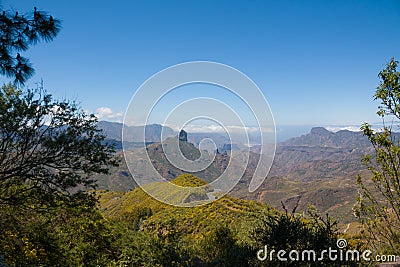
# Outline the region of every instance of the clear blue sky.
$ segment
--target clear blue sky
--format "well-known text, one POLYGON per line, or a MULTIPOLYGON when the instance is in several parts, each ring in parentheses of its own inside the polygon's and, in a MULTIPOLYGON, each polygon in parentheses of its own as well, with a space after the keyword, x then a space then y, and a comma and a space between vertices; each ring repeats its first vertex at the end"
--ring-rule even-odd
POLYGON ((25 55, 30 58, 36 70, 36 75, 27 82, 31 87, 43 77, 46 88, 58 98, 70 98, 78 100, 85 109, 93 112, 103 107, 104 119, 118 120, 126 108, 133 93, 151 75, 171 65, 194 60, 216 61, 229 65, 243 72, 256 82, 263 92, 270 105, 277 125, 358 125, 365 121, 377 121, 375 114, 378 103, 372 101, 375 88, 378 84, 377 74, 393 56, 400 60, 400 1, 182 1, 81 1, 73 0, 41 1, 26 0, 22 1, 1 1, 2 9, 12 8, 21 12, 31 11, 34 5, 62 20, 62 30, 54 42, 33 46, 25 55))

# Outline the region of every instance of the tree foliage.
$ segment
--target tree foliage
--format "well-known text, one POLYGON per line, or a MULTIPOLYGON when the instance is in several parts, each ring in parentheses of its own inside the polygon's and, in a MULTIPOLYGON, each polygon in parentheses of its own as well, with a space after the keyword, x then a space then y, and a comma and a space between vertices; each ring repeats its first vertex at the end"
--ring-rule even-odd
POLYGON ((116 241, 113 237, 113 226, 106 221, 96 207, 97 199, 90 190, 96 188, 96 174, 108 173, 109 167, 117 164, 114 148, 104 142, 105 137, 97 127, 97 120, 95 116, 86 114, 75 102, 64 100, 54 100, 43 88, 20 90, 16 85, 23 85, 34 71, 28 59, 21 56, 20 52, 26 51, 30 46, 41 41, 50 42, 60 31, 60 21, 34 8, 34 13, 25 15, 15 14, 5 11, 0 11, 0 75, 14 79, 14 84, 3 85, 0 90, 0 265, 8 264, 14 266, 105 266, 118 256, 112 246, 116 241))
POLYGON ((93 266, 100 264, 102 257, 99 253, 104 246, 105 238, 108 234, 101 215, 96 209, 97 198, 89 190, 95 188, 96 183, 95 176, 100 173, 108 173, 109 167, 117 164, 113 147, 104 143, 105 136, 97 128, 97 118, 93 115, 88 115, 73 102, 55 100, 41 88, 34 90, 21 91, 11 83, 0 88, 0 254, 7 263, 19 266, 36 266, 43 264, 50 266, 93 266))
POLYGON ((379 73, 380 84, 377 88, 374 98, 380 101, 380 105, 377 114, 382 117, 383 123, 382 130, 377 132, 373 130, 371 124, 364 123, 361 128, 372 144, 375 150, 375 155, 367 155, 362 159, 371 172, 372 178, 367 180, 359 175, 358 181, 360 192, 355 209, 357 215, 365 227, 365 234, 368 239, 370 245, 382 251, 400 254, 400 143, 393 131, 393 127, 398 127, 397 123, 400 118, 400 86, 399 81, 400 73, 397 68, 399 63, 393 59, 387 64, 386 68, 379 73), (388 120, 393 120, 389 125, 388 120))
POLYGON ((0 91, 0 205, 26 206, 33 205, 38 209, 42 207, 47 209, 62 201, 70 204, 90 196, 82 190, 94 188, 95 182, 92 174, 107 173, 109 166, 117 163, 113 155, 113 147, 103 144, 104 136, 97 128, 97 120, 95 116, 85 114, 75 103, 66 101, 56 101, 41 88, 34 90, 29 90, 24 93, 10 84, 2 87, 0 91))
MULTIPOLYGON (((321 255, 322 251, 329 248, 336 248, 337 239, 339 235, 338 230, 337 221, 327 215, 323 218, 314 208, 310 208, 308 218, 300 215, 290 214, 287 211, 274 214, 269 212, 261 213, 256 222, 256 226, 250 233, 254 242, 251 246, 257 251, 261 249, 266 245, 269 251, 273 250, 278 251, 282 249, 288 251, 294 250, 298 251, 311 250, 315 251, 317 255, 321 255)), ((326 258, 322 261, 315 261, 311 260, 308 262, 279 261, 276 257, 265 262, 255 261, 251 263, 255 266, 263 266, 268 263, 274 266, 342 266, 341 261, 333 262, 326 258)))
POLYGON ((226 225, 217 225, 204 235, 204 238, 200 239, 198 243, 197 250, 193 254, 197 256, 194 262, 202 266, 243 266, 241 267, 249 266, 249 263, 255 255, 249 247, 238 242, 239 236, 235 233, 226 225))
POLYGON ((0 74, 14 79, 14 83, 23 85, 29 77, 33 76, 34 70, 28 59, 20 55, 20 52, 26 51, 30 45, 36 44, 40 41, 48 42, 53 40, 57 35, 60 29, 60 21, 47 14, 46 12, 38 11, 35 6, 33 13, 31 14, 22 15, 17 12, 13 13, 0 9, 0 74))
POLYGON ((84 200, 90 200, 90 194, 83 190, 94 188, 95 184, 94 174, 107 173, 109 166, 117 163, 113 155, 113 147, 103 144, 105 136, 97 128, 97 120, 95 116, 85 114, 75 103, 67 101, 56 101, 41 88, 24 92, 9 84, 0 88, 0 205, 10 205, 27 208, 32 207, 36 209, 43 208, 47 209, 60 203, 71 204, 84 200))
POLYGON ((7 215, 8 222, 3 224, 3 228, 0 232, 0 255, 2 255, 6 263, 13 266, 105 266, 111 256, 110 251, 111 244, 116 241, 112 239, 111 230, 111 226, 105 221, 100 213, 92 208, 76 208, 60 207, 51 215, 44 213, 40 214, 29 211, 17 213, 9 207, 1 211, 2 216, 7 215))

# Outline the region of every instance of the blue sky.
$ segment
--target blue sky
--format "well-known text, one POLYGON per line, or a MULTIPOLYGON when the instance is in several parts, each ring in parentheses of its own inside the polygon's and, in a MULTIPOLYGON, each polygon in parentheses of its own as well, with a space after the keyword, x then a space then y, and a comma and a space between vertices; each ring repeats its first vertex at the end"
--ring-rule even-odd
POLYGON ((23 55, 30 57, 37 74, 26 83, 31 87, 43 77, 45 88, 56 97, 74 99, 81 103, 82 107, 92 112, 101 111, 105 120, 120 120, 135 90, 150 76, 171 65, 195 60, 214 61, 229 65, 248 75, 261 89, 270 105, 277 125, 359 125, 365 121, 378 121, 375 113, 379 103, 373 101, 373 94, 378 82, 377 74, 393 56, 400 60, 400 1, 186 1, 81 1, 73 0, 41 1, 26 0, 22 1, 0 1, 4 9, 12 8, 21 12, 31 11, 34 5, 62 20, 62 30, 54 42, 37 44, 23 55))

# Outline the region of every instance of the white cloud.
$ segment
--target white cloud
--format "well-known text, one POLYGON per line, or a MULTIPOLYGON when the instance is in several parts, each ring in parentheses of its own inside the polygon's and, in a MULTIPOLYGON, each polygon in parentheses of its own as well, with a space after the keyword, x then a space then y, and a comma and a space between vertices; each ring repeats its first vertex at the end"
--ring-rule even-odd
POLYGON ((106 107, 99 107, 98 109, 97 107, 95 114, 98 119, 110 120, 115 121, 120 121, 121 117, 122 119, 123 113, 121 112, 116 112, 111 109, 112 108, 106 107))
POLYGON ((346 130, 354 132, 358 132, 361 131, 360 128, 360 126, 350 125, 348 126, 326 126, 326 129, 329 131, 333 132, 337 132, 342 130, 346 130))
MULTIPOLYGON (((337 132, 341 130, 346 130, 354 132, 361 132, 361 128, 360 130, 361 125, 348 125, 346 126, 325 126, 325 128, 329 131, 333 132, 337 132)), ((383 131, 382 125, 377 124, 373 124, 372 126, 372 130, 379 132, 383 131)), ((394 127, 392 129, 393 132, 400 132, 399 130, 394 127)))

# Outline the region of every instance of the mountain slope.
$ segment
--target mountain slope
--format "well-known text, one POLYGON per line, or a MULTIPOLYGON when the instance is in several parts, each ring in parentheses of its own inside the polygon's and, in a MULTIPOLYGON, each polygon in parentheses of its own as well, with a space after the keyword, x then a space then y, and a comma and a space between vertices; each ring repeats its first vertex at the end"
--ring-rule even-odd
MULTIPOLYGON (((255 200, 267 203, 276 208, 281 208, 283 203, 290 210, 298 204, 298 212, 304 211, 310 203, 315 206, 322 212, 328 212, 336 217, 342 222, 350 222, 355 220, 352 209, 357 194, 356 177, 359 173, 366 176, 370 175, 361 161, 361 155, 373 153, 373 149, 362 134, 358 132, 341 131, 333 133, 321 128, 313 128, 309 134, 278 144, 274 162, 271 170, 267 178, 260 188, 255 193, 248 193, 248 186, 258 162, 258 153, 250 153, 249 164, 244 176, 230 194, 235 197, 255 200)), ((184 173, 169 163, 163 152, 161 144, 155 143, 147 146, 147 150, 153 165, 161 175, 170 181, 184 173)), ((194 174, 209 182, 219 176, 225 169, 229 161, 229 154, 223 153, 217 155, 210 167, 204 171, 194 174)), ((123 165, 113 173, 115 183, 102 181, 103 188, 110 188, 124 190, 132 188, 132 183, 128 188, 124 183, 127 167, 123 165)), ((192 144, 185 142, 181 147, 188 158, 195 159, 201 152, 192 144)), ((137 151, 133 151, 134 158, 132 167, 146 169, 141 160, 145 154, 141 154, 137 151)), ((144 171, 143 178, 149 178, 144 171)), ((175 196, 178 200, 179 193, 175 196)))
MULTIPOLYGON (((253 201, 241 200, 227 195, 209 204, 188 208, 171 206, 157 201, 148 195, 140 188, 137 188, 129 192, 115 192, 99 191, 100 201, 100 209, 106 217, 117 219, 120 218, 127 218, 144 215, 137 225, 142 229, 163 235, 168 234, 168 230, 173 229, 181 233, 189 234, 195 237, 200 237, 210 229, 218 225, 229 225, 239 227, 243 223, 251 221, 257 213, 266 209, 272 212, 277 212, 264 205, 253 201)), ((205 183, 198 178, 187 174, 186 176, 181 176, 171 182, 193 186, 205 183)), ((151 185, 155 187, 160 185, 151 185)))
MULTIPOLYGON (((148 182, 152 182, 151 178, 152 174, 152 168, 154 167, 161 176, 167 180, 171 180, 186 172, 174 166, 167 158, 163 149, 163 145, 167 146, 174 140, 171 138, 162 143, 155 143, 147 146, 146 150, 142 149, 139 150, 125 151, 130 168, 134 170, 137 176, 144 181, 149 178, 148 182), (147 156, 150 159, 152 166, 148 166, 147 156)), ((206 168, 206 169, 192 174, 208 182, 210 182, 220 176, 228 163, 228 154, 217 154, 211 165, 206 168)), ((179 146, 182 153, 187 159, 194 160, 198 158, 201 154, 199 150, 192 144, 188 142, 179 142, 179 146)))

